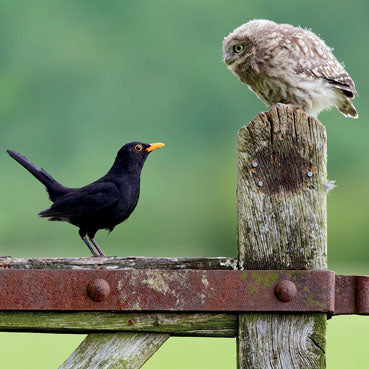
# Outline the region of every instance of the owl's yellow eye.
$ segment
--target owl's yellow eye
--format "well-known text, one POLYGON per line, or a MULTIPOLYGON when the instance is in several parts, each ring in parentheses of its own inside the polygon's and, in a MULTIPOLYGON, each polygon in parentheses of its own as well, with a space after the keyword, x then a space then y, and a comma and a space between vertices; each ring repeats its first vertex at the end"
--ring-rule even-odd
POLYGON ((236 53, 240 53, 244 48, 245 47, 241 44, 238 44, 233 47, 233 48, 236 53))
POLYGON ((139 144, 137 145, 136 145, 134 149, 135 149, 136 152, 141 152, 143 150, 143 146, 139 144))

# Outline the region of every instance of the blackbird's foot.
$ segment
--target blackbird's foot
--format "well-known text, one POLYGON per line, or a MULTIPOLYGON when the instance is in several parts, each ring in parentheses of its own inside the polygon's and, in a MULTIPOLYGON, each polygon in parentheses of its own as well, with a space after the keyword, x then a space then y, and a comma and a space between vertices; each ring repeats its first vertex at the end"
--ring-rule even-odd
POLYGON ((104 256, 104 257, 106 256, 101 249, 94 239, 94 238, 89 237, 89 239, 93 244, 99 253, 100 254, 95 256, 104 256))
POLYGON ((87 239, 86 236, 81 236, 81 238, 90 250, 93 256, 95 257, 99 256, 90 244, 87 239))

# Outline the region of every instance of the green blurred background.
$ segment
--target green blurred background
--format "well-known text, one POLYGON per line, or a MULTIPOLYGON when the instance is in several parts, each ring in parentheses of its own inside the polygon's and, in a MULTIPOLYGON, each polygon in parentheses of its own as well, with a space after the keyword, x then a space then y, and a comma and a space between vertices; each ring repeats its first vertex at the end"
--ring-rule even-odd
MULTIPOLYGON (((369 126, 368 122, 369 62, 368 36, 369 4, 363 0, 354 0, 349 3, 333 1, 220 1, 155 1, 47 0, 19 1, 2 0, 0 4, 0 153, 1 170, 0 193, 0 254, 18 257, 45 256, 88 256, 88 250, 79 239, 76 228, 64 223, 50 223, 36 216, 37 212, 49 206, 47 196, 41 185, 4 152, 7 148, 19 151, 68 186, 82 186, 106 173, 120 147, 128 141, 165 142, 166 147, 152 154, 144 167, 140 202, 133 216, 108 237, 102 230, 96 238, 108 255, 181 256, 236 256, 236 136, 238 129, 266 107, 226 69, 221 60, 221 44, 223 37, 239 25, 253 18, 265 18, 310 28, 325 39, 356 82, 360 97, 354 101, 361 117, 357 121, 346 119, 335 110, 322 113, 319 118, 326 125, 328 134, 329 178, 337 181, 338 187, 328 196, 329 267, 339 272, 368 274, 369 204, 369 126)), ((40 335, 0 333, 0 352, 3 368, 56 368, 84 336, 40 335)), ((172 338, 144 368, 235 368, 235 341, 231 339, 204 339, 172 338)), ((330 321, 328 327, 328 368, 367 368, 369 319, 358 317, 340 317, 330 321)))

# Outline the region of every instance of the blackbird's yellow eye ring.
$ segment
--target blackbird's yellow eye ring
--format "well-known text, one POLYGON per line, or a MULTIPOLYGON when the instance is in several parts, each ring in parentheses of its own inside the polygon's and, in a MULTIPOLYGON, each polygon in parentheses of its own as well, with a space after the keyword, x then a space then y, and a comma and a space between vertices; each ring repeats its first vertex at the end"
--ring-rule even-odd
POLYGON ((239 53, 244 49, 244 45, 240 44, 238 44, 233 47, 233 48, 236 53, 239 53))
POLYGON ((139 144, 134 147, 134 148, 136 152, 141 152, 143 150, 143 146, 139 144))

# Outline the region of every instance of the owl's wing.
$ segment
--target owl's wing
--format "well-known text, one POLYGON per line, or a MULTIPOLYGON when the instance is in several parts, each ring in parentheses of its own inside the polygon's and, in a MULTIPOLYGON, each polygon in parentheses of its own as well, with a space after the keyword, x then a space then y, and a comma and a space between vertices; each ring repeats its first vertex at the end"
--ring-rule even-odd
POLYGON ((316 77, 324 79, 330 83, 334 87, 342 90, 345 95, 350 98, 354 98, 354 95, 358 95, 353 81, 349 75, 334 56, 332 55, 336 62, 335 66, 330 63, 319 64, 315 66, 311 69, 311 74, 316 77))
POLYGON ((358 94, 355 88, 354 82, 341 63, 336 58, 329 47, 320 39, 314 34, 306 30, 305 32, 297 35, 293 38, 293 43, 296 48, 301 48, 306 57, 297 61, 295 69, 296 73, 303 74, 309 77, 321 78, 329 82, 334 87, 343 91, 346 96, 352 98, 358 94))
POLYGON ((331 78, 325 78, 331 85, 343 91, 346 96, 350 98, 354 98, 355 95, 358 95, 358 92, 356 91, 354 83, 348 74, 346 72, 346 83, 343 83, 339 81, 330 79, 331 78), (352 83, 352 85, 350 87, 348 80, 349 79, 352 83))
POLYGON ((321 78, 327 81, 334 87, 342 90, 345 95, 350 98, 354 98, 354 95, 358 95, 358 92, 356 91, 354 82, 338 61, 336 60, 337 64, 334 66, 330 63, 323 59, 319 59, 321 60, 310 61, 311 66, 310 67, 298 65, 295 69, 296 73, 303 74, 309 77, 321 78))

